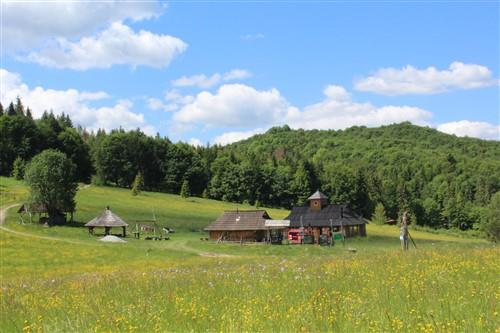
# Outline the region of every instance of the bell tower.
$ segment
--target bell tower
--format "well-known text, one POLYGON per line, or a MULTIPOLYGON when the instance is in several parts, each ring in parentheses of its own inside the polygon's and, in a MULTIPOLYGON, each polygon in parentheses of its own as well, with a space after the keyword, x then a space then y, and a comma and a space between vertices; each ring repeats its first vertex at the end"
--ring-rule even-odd
POLYGON ((309 208, 312 210, 317 210, 317 211, 321 210, 324 206, 328 205, 328 197, 322 193, 318 190, 307 199, 309 202, 309 208))

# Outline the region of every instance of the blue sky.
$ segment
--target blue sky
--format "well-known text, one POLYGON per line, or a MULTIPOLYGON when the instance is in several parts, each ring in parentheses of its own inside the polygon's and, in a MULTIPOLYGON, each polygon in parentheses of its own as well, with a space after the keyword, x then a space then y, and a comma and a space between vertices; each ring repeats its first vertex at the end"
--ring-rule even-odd
POLYGON ((45 109, 69 113, 76 122, 90 129, 121 127, 128 129, 139 127, 149 134, 159 133, 172 139, 196 143, 228 143, 285 123, 295 128, 340 129, 355 125, 376 126, 403 121, 434 127, 447 133, 499 140, 499 2, 494 2, 334 2, 272 2, 149 2, 2 3, 2 72, 1 103, 6 104, 18 95, 39 115, 45 109))

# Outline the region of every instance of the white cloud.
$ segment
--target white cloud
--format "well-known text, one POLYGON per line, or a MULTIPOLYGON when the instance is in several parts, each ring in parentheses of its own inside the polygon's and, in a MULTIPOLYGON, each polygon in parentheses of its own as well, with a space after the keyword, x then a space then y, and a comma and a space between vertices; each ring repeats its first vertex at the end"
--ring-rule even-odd
POLYGON ((161 14, 164 8, 159 1, 146 1, 124 2, 120 1, 96 2, 54 1, 33 2, 29 1, 19 2, 2 2, 3 15, 2 20, 4 49, 11 51, 33 49, 43 45, 46 40, 54 38, 78 38, 108 26, 112 22, 128 20, 138 21, 155 17, 161 14))
POLYGON ((252 76, 252 73, 246 70, 242 69, 234 69, 230 71, 225 73, 224 72, 223 79, 225 81, 229 81, 240 80, 248 78, 252 76))
POLYGON ((477 122, 465 120, 450 122, 439 125, 437 128, 440 131, 449 134, 454 134, 458 136, 463 136, 479 138, 489 140, 500 140, 500 126, 484 122, 477 122))
POLYGON ((115 105, 95 108, 89 105, 90 102, 109 98, 108 94, 104 92, 81 92, 74 89, 62 90, 46 89, 39 86, 32 89, 22 81, 20 75, 8 71, 4 69, 0 69, 0 79, 2 86, 0 100, 3 105, 6 105, 12 101, 18 96, 22 99, 23 103, 32 109, 33 116, 37 118, 41 116, 45 110, 53 110, 55 114, 59 114, 63 112, 69 115, 75 123, 90 129, 96 129, 100 128, 108 130, 122 126, 125 130, 140 128, 146 133, 151 135, 155 134, 155 129, 146 123, 143 114, 138 114, 131 111, 133 104, 127 100, 118 101, 115 105))
POLYGON ((189 144, 196 147, 200 147, 204 146, 204 145, 201 140, 200 140, 196 138, 192 138, 188 141, 188 145, 189 144))
POLYGON ((178 104, 186 104, 191 103, 194 99, 194 97, 190 95, 185 95, 181 94, 178 90, 174 89, 166 91, 165 96, 164 96, 167 101, 178 104))
POLYGON ((419 108, 407 106, 390 106, 376 107, 369 103, 357 103, 352 100, 350 94, 341 86, 330 85, 324 89, 325 99, 318 103, 307 106, 301 111, 292 113, 284 121, 294 128, 315 129, 343 129, 354 125, 363 126, 377 126, 406 121, 411 121, 412 123, 424 125, 432 115, 430 112, 419 108))
POLYGON ((289 104, 280 94, 278 90, 274 89, 266 91, 259 91, 251 87, 241 84, 227 84, 220 87, 215 94, 205 91, 198 94, 191 103, 184 105, 178 112, 174 113, 174 120, 185 123, 193 123, 216 127, 227 126, 234 126, 249 127, 260 124, 269 124, 280 123, 288 113, 294 111, 289 104))
POLYGON ((217 73, 211 76, 207 76, 203 74, 201 74, 190 76, 183 76, 177 79, 172 81, 172 85, 177 87, 181 87, 196 86, 204 89, 209 88, 217 84, 221 81, 221 74, 217 73))
POLYGON ((498 80, 493 78, 491 70, 484 66, 473 64, 465 64, 461 62, 454 62, 450 64, 449 69, 439 70, 434 67, 429 67, 425 69, 418 69, 411 66, 407 66, 401 69, 389 68, 384 68, 377 71, 374 75, 358 80, 355 84, 355 89, 362 91, 367 91, 387 95, 420 94, 431 94, 444 92, 459 89, 470 89, 490 86, 498 84, 498 80))
MULTIPOLYGON (((316 129, 343 129, 354 125, 377 126, 407 121, 422 125, 428 125, 428 121, 432 116, 431 112, 416 107, 406 106, 387 106, 377 107, 369 103, 358 103, 353 101, 350 95, 343 87, 331 85, 326 87, 324 91, 325 98, 318 103, 307 106, 301 110, 293 106, 275 89, 260 91, 248 86, 240 84, 223 85, 215 94, 205 91, 198 94, 191 103, 185 105, 174 114, 174 120, 180 122, 215 127, 223 127, 246 128, 256 126, 269 126, 287 123, 293 128, 316 129)), ((238 137, 236 133, 231 131, 231 137, 238 137)), ((231 141, 226 138, 224 142, 231 141)))
POLYGON ((200 74, 189 76, 183 76, 177 79, 172 81, 172 85, 178 87, 186 87, 195 86, 200 88, 205 89, 215 86, 222 82, 226 82, 245 79, 251 77, 252 73, 246 70, 240 69, 234 69, 230 71, 222 74, 218 73, 208 76, 204 74, 200 74))
POLYGON ((54 45, 47 46, 38 51, 31 52, 21 59, 46 66, 58 68, 68 68, 76 70, 85 70, 91 68, 108 68, 114 65, 120 65, 127 64, 135 67, 141 65, 159 68, 168 66, 172 59, 186 50, 187 44, 177 38, 166 35, 158 35, 142 30, 136 33, 129 27, 120 22, 114 22, 108 29, 101 32, 96 37, 85 37, 77 42, 71 42, 64 38, 59 38, 54 45))
POLYGON ((258 129, 246 131, 236 131, 224 133, 214 138, 213 141, 214 144, 226 145, 235 142, 243 140, 248 138, 254 135, 264 133, 264 129, 259 128, 258 129))
POLYGON ((175 104, 167 104, 162 101, 162 100, 155 98, 149 98, 148 101, 148 105, 149 109, 154 110, 152 111, 162 110, 166 112, 170 112, 175 110, 179 107, 175 104))

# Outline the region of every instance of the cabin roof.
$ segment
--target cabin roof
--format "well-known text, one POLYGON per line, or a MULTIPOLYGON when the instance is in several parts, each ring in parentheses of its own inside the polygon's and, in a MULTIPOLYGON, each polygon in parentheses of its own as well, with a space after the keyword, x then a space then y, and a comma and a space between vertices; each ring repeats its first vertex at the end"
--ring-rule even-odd
POLYGON ((291 213, 285 218, 290 221, 290 226, 295 228, 312 226, 313 227, 329 227, 330 225, 337 226, 346 225, 344 226, 365 224, 366 223, 362 218, 344 205, 332 204, 323 207, 321 210, 313 209, 307 206, 297 206, 293 207, 291 213), (300 221, 302 216, 302 222, 300 221))
POLYGON ((110 209, 105 209, 103 213, 102 213, 98 216, 87 223, 86 222, 85 226, 90 227, 119 227, 128 226, 128 224, 124 221, 117 215, 113 213, 110 209))
POLYGON ((265 230, 265 220, 270 218, 265 210, 234 210, 226 211, 215 221, 206 227, 204 230, 209 231, 230 231, 253 230, 265 230))

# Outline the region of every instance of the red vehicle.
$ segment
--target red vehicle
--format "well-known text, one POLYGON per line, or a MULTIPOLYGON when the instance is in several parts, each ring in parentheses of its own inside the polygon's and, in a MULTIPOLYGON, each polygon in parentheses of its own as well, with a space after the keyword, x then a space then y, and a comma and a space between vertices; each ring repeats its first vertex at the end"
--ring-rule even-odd
POLYGON ((304 234, 304 230, 302 229, 289 229, 288 232, 288 239, 291 244, 301 244, 303 239, 304 234))

